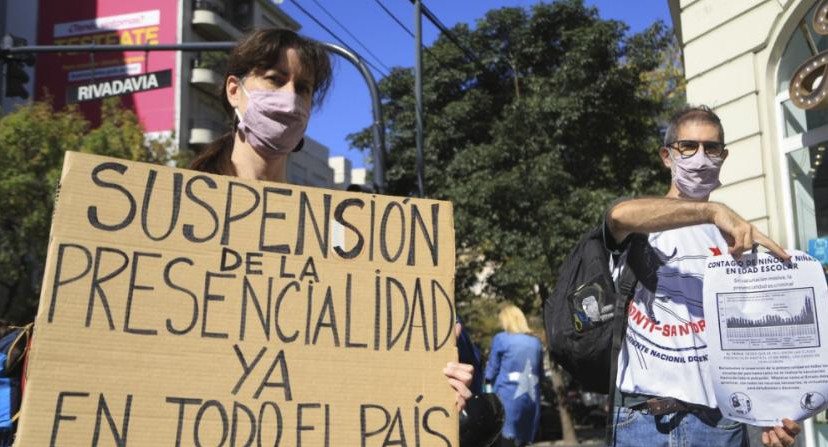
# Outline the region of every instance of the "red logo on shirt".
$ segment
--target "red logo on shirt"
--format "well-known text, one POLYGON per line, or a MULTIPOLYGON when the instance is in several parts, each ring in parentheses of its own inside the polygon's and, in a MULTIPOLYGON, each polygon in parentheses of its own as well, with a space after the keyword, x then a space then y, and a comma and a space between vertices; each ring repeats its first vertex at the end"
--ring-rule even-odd
POLYGON ((714 256, 717 256, 722 255, 721 250, 717 247, 709 247, 709 248, 714 256))

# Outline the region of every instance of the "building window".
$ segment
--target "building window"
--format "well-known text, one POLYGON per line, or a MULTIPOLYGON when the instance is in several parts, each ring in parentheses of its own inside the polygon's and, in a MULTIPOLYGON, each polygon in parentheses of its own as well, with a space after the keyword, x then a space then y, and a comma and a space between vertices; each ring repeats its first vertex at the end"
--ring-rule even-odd
MULTIPOLYGON (((824 157, 828 157, 828 109, 822 108, 807 110, 799 107, 791 101, 789 89, 796 72, 806 61, 828 50, 828 36, 814 30, 814 14, 823 2, 816 2, 799 22, 787 43, 778 66, 776 88, 778 109, 777 127, 780 137, 780 156, 788 175, 785 186, 788 197, 786 209, 787 230, 789 243, 799 249, 813 253, 808 247, 824 246, 828 239, 828 170, 825 166, 824 157)), ((820 75, 803 78, 812 84, 804 87, 815 88, 822 80, 820 75)), ((828 256, 822 263, 828 265, 828 256)))
MULTIPOLYGON (((785 49, 780 64, 777 79, 777 92, 787 92, 794 72, 808 59, 828 49, 828 35, 821 35, 814 30, 813 23, 815 10, 817 5, 815 5, 798 24, 785 49)), ((790 137, 828 124, 828 109, 805 110, 798 108, 787 98, 782 104, 784 123, 784 137, 790 137)), ((815 82, 819 82, 820 78, 815 82)))
POLYGON ((793 200, 794 217, 797 236, 797 246, 803 249, 809 248, 809 240, 828 235, 828 169, 823 161, 826 156, 826 144, 806 147, 792 151, 787 154, 793 200))

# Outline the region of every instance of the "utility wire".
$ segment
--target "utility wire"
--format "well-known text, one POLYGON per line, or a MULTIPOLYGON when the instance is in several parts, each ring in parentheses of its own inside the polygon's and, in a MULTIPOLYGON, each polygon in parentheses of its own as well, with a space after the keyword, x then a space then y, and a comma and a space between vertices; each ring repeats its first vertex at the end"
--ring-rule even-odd
POLYGON ((394 20, 410 37, 415 38, 414 33, 398 18, 389 10, 387 8, 380 0, 374 0, 386 14, 394 20))
MULTIPOLYGON (((347 49, 353 53, 358 55, 358 53, 350 47, 347 43, 331 30, 312 14, 299 4, 297 0, 291 0, 295 6, 335 39, 347 49)), ((389 75, 378 68, 368 60, 360 57, 364 62, 384 77, 389 75)))
MULTIPOLYGON (((398 24, 410 37, 415 38, 414 33, 395 15, 379 0, 374 0, 386 14, 398 24)), ((437 61, 441 65, 446 65, 436 54, 432 52, 430 48, 426 46, 423 46, 427 53, 437 61)))
MULTIPOLYGON (((420 4, 422 11, 426 18, 443 33, 444 33, 449 40, 469 57, 470 59, 484 67, 485 66, 476 54, 462 44, 454 35, 421 0, 420 4)), ((415 0, 409 0, 412 5, 415 4, 415 0)))
POLYGON ((372 56, 377 63, 388 71, 392 70, 382 62, 380 58, 376 55, 346 27, 317 0, 312 0, 321 10, 341 28, 360 46, 370 55, 372 56))

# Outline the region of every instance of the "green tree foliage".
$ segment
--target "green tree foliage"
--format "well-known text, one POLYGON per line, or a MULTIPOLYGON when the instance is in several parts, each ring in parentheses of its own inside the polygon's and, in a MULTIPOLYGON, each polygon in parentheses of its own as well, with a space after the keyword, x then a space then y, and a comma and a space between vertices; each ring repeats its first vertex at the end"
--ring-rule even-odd
MULTIPOLYGON (((542 302, 555 284, 560 263, 583 232, 601 222, 603 212, 615 197, 648 193, 663 193, 669 174, 658 161, 660 126, 682 87, 674 71, 677 60, 664 52, 675 51, 670 31, 660 21, 640 33, 630 35, 622 22, 601 19, 595 8, 585 6, 582 0, 562 0, 551 3, 539 3, 528 9, 506 8, 490 11, 472 28, 459 24, 451 32, 481 60, 474 62, 442 35, 426 53, 424 75, 426 190, 429 197, 450 200, 454 205, 458 255, 456 289, 459 311, 470 318, 470 329, 489 332, 491 324, 478 322, 493 306, 481 300, 482 308, 475 308, 473 285, 482 286, 482 294, 500 300, 510 300, 537 317, 542 302)), ((391 194, 416 194, 413 70, 399 67, 381 82, 389 150, 386 172, 391 194)), ((349 136, 353 146, 365 150, 369 147, 370 128, 349 136)))
POLYGON ((49 102, 34 102, 2 117, 0 121, 0 225, 0 318, 21 322, 32 319, 37 306, 56 190, 66 151, 78 151, 146 162, 167 163, 171 161, 168 155, 172 139, 147 140, 137 117, 132 111, 122 108, 117 97, 103 100, 101 125, 94 130, 74 106, 55 112, 49 102))

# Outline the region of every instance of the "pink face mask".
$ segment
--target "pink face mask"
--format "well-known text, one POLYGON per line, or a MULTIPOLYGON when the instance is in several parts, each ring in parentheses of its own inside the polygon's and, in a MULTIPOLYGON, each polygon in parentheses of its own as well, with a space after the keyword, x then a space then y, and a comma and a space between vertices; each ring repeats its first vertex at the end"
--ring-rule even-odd
POLYGON ((302 98, 292 92, 265 90, 256 90, 249 92, 241 85, 242 90, 248 97, 247 107, 243 118, 237 107, 235 111, 239 121, 238 128, 248 143, 263 157, 270 158, 281 155, 285 155, 296 149, 302 139, 306 129, 309 118, 309 111, 302 98))
POLYGON ((668 148, 669 155, 671 160, 671 169, 673 181, 680 192, 689 197, 699 199, 706 197, 721 184, 719 180, 719 175, 723 160, 722 159, 714 160, 706 156, 703 149, 699 148, 694 155, 688 158, 675 157, 672 149, 668 148))

